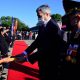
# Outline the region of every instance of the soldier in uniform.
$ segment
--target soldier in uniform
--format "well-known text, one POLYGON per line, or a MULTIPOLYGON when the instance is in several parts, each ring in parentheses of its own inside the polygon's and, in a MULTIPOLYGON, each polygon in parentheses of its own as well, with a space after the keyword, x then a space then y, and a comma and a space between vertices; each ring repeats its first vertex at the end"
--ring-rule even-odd
POLYGON ((66 15, 65 15, 62 17, 63 23, 64 24, 66 25, 66 29, 65 29, 68 34, 67 35, 67 41, 66 39, 68 46, 68 48, 66 54, 67 58, 66 56, 67 63, 66 61, 65 72, 65 77, 68 79, 77 79, 75 80, 80 79, 79 75, 80 69, 80 2, 69 0, 63 0, 63 5, 66 15))

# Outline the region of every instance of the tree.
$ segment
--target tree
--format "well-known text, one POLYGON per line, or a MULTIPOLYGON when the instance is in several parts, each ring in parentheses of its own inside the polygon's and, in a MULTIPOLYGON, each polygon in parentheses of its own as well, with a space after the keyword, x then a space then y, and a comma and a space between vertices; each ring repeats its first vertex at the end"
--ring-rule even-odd
MULTIPOLYGON (((12 17, 8 16, 2 16, 0 19, 1 19, 1 23, 3 27, 11 27, 12 23, 12 17)), ((14 21, 15 20, 17 19, 18 23, 18 30, 29 30, 29 29, 28 25, 27 25, 19 20, 19 19, 14 17, 14 21)))
POLYGON ((57 21, 62 21, 62 16, 59 14, 53 14, 52 17, 54 19, 57 21))
POLYGON ((18 30, 22 31, 25 30, 29 30, 29 29, 28 25, 27 25, 19 20, 20 19, 16 19, 18 20, 18 30))

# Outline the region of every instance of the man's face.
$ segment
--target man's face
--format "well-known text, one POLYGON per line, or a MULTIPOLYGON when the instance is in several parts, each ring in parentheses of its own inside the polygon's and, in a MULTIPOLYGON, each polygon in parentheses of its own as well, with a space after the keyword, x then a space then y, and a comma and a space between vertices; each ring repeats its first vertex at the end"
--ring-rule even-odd
POLYGON ((77 15, 80 15, 80 14, 76 14, 74 15, 70 15, 70 22, 72 26, 77 26, 78 28, 79 19, 80 21, 80 16, 77 15))
POLYGON ((41 12, 43 11, 38 11, 37 14, 38 18, 42 20, 43 21, 45 21, 46 15, 46 13, 41 12))
POLYGON ((77 22, 77 17, 76 19, 75 15, 71 15, 70 18, 70 20, 71 26, 75 26, 77 22))

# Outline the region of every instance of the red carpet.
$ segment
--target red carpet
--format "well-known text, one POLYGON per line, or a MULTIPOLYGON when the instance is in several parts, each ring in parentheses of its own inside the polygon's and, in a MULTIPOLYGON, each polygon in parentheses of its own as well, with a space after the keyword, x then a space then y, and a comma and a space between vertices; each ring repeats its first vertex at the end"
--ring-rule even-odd
MULTIPOLYGON (((39 80, 39 75, 38 70, 39 70, 37 62, 33 64, 29 63, 30 62, 19 63, 11 62, 9 66, 8 72, 8 76, 7 80, 39 80)), ((25 42, 26 41, 20 40, 16 40, 14 43, 12 54, 13 56, 19 54, 25 50, 28 46, 25 42)))

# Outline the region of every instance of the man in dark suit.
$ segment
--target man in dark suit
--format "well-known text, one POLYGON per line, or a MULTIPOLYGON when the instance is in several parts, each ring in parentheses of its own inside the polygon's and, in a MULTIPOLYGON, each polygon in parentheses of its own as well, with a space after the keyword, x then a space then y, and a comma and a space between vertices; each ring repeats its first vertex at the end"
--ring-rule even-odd
POLYGON ((38 9, 37 7, 37 11, 36 9, 38 17, 41 22, 39 26, 39 30, 38 35, 35 41, 22 53, 27 54, 28 54, 28 58, 30 62, 33 62, 33 60, 31 60, 30 55, 31 57, 30 53, 34 51, 36 48, 38 49, 36 53, 33 54, 38 55, 34 57, 38 59, 39 68, 40 72, 40 76, 41 80, 48 80, 46 79, 51 80, 49 79, 53 80, 53 79, 57 80, 59 77, 60 76, 59 69, 61 66, 60 59, 61 61, 61 59, 64 54, 61 53, 63 53, 65 49, 64 46, 65 48, 65 43, 62 39, 59 33, 60 33, 59 27, 58 26, 56 22, 54 22, 56 21, 51 19, 51 14, 50 7, 47 5, 41 5, 38 9))
POLYGON ((28 59, 31 63, 35 63, 34 62, 33 58, 37 60, 38 60, 39 69, 40 73, 40 80, 51 80, 55 79, 56 80, 60 80, 61 75, 60 71, 61 73, 61 68, 63 63, 63 59, 62 59, 64 55, 63 53, 65 50, 65 43, 61 37, 60 34, 60 30, 56 22, 56 21, 51 19, 51 11, 49 6, 47 5, 42 5, 35 11, 37 11, 37 15, 39 19, 40 23, 39 24, 41 25, 38 25, 39 27, 38 35, 35 41, 20 55, 15 57, 18 59, 16 60, 26 59, 26 62, 28 59), (37 52, 33 54, 34 56, 35 57, 30 57, 32 56, 31 54, 37 47, 37 52), (23 55, 27 55, 27 57, 25 58, 23 58, 25 57, 21 58, 23 55), (20 57, 18 56, 22 56, 20 57))

